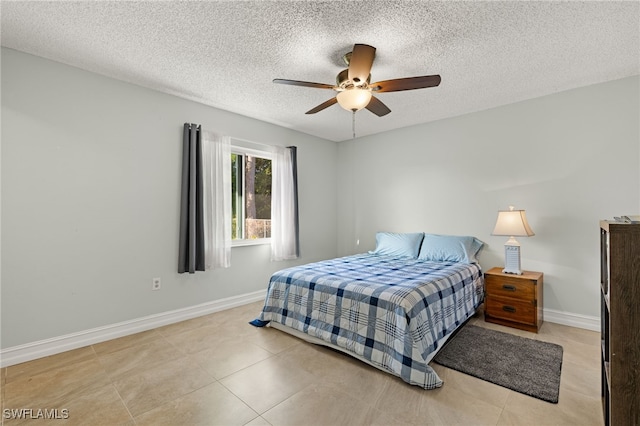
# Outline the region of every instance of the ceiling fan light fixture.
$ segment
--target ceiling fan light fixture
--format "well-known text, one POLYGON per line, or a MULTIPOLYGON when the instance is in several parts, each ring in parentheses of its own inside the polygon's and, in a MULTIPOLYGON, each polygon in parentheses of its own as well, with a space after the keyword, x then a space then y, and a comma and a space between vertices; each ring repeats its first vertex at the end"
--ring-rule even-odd
POLYGON ((351 111, 356 111, 360 110, 368 105, 371 99, 372 95, 370 91, 365 89, 352 88, 354 89, 347 89, 342 91, 337 94, 337 100, 340 106, 346 110, 351 111))
POLYGON ((353 50, 343 57, 348 68, 340 71, 336 77, 336 84, 334 85, 295 80, 281 79, 273 79, 274 83, 295 85, 299 86, 334 90, 337 95, 306 112, 305 114, 314 114, 327 108, 337 103, 345 110, 355 112, 365 108, 378 117, 383 117, 392 111, 379 99, 371 94, 374 90, 376 94, 386 92, 395 92, 439 86, 441 79, 439 75, 418 76, 387 80, 371 83, 371 70, 375 55, 375 47, 364 44, 355 44, 353 50))

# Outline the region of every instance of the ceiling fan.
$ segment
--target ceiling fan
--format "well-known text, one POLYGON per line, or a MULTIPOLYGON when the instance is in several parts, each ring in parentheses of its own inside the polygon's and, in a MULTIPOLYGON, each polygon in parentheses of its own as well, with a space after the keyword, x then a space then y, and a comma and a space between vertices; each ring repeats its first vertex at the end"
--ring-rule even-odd
POLYGON ((411 77, 387 80, 370 83, 371 76, 370 72, 375 56, 375 48, 365 44, 355 44, 352 51, 344 55, 343 59, 348 68, 338 73, 335 85, 294 80, 282 79, 273 79, 274 83, 325 89, 331 89, 338 92, 336 96, 306 112, 306 114, 313 114, 337 103, 345 109, 354 112, 365 108, 380 117, 392 112, 387 106, 372 94, 377 93, 392 92, 425 88, 438 86, 442 78, 438 75, 411 77))

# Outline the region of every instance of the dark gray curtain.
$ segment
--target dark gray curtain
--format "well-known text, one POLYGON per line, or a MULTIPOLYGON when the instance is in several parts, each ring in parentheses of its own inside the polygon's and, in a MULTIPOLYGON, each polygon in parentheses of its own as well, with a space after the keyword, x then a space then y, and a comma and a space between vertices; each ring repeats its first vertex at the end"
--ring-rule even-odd
POLYGON ((205 270, 204 211, 203 204, 203 169, 201 143, 201 129, 200 125, 185 123, 183 133, 182 181, 181 190, 179 253, 178 273, 192 273, 205 270))
POLYGON ((295 225, 295 245, 296 243, 295 252, 297 257, 300 257, 299 227, 299 220, 298 197, 298 190, 297 167, 297 146, 290 146, 286 148, 288 148, 291 157, 292 167, 294 194, 294 207, 295 213, 294 217, 295 225))

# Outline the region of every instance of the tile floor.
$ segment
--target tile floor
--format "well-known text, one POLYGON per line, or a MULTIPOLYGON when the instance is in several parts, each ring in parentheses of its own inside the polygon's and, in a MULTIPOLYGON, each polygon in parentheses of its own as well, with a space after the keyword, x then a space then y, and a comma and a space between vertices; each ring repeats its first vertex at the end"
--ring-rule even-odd
MULTIPOLYGON (((559 404, 547 403, 437 365, 433 366, 445 383, 441 389, 425 391, 349 357, 323 347, 312 345, 271 328, 258 329, 246 324, 259 313, 261 302, 229 310, 2 369, 0 384, 3 410, 15 408, 49 409, 68 410, 68 420, 50 420, 54 425, 312 425, 545 425, 599 425, 603 424, 599 390, 599 333, 544 322, 539 335, 485 323, 480 314, 471 320, 475 324, 560 344, 564 350, 559 404)), ((3 411, 3 426, 22 423, 15 419, 6 419, 3 411)), ((39 419, 26 422, 41 425, 49 422, 39 419)))

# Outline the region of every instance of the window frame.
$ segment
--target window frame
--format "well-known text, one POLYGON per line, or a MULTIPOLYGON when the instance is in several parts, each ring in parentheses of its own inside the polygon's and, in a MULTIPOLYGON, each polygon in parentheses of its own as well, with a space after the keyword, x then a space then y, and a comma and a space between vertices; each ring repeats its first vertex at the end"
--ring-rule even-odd
MULTIPOLYGON (((236 140, 232 139, 230 150, 231 155, 235 154, 237 155, 257 157, 270 160, 272 163, 273 168, 274 153, 265 146, 265 149, 257 149, 248 147, 236 140)), ((266 245, 271 244, 271 237, 267 238, 249 239, 244 238, 240 239, 231 239, 231 247, 253 246, 258 245, 266 245)), ((245 206, 243 201, 242 206, 242 216, 243 222, 245 215, 245 206)), ((243 180, 243 194, 244 190, 244 178, 243 180)))

